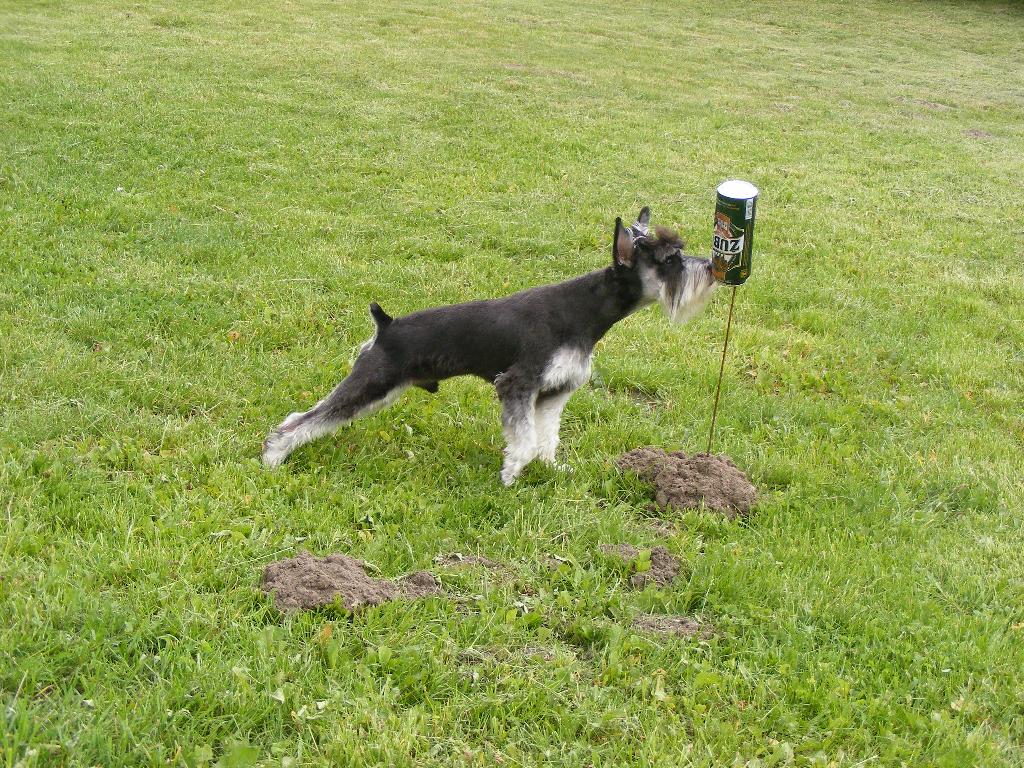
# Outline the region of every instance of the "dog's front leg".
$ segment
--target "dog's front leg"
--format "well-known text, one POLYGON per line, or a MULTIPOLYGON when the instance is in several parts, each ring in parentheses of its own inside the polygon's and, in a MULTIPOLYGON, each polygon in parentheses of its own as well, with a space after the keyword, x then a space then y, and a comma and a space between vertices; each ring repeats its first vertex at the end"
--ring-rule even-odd
POLYGON ((536 456, 538 451, 535 417, 535 407, 537 399, 537 387, 519 375, 511 371, 498 377, 495 383, 503 407, 502 416, 503 433, 506 441, 501 478, 504 485, 510 486, 529 462, 536 456))
POLYGON ((570 388, 563 391, 543 393, 537 399, 535 410, 535 421, 538 444, 538 454, 541 461, 556 467, 556 453, 559 441, 559 434, 561 415, 564 407, 573 392, 570 388))

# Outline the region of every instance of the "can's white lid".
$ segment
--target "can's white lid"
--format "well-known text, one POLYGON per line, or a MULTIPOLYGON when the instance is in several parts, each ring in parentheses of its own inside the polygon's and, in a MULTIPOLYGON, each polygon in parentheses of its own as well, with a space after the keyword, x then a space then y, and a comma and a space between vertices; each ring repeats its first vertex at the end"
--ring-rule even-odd
POLYGON ((718 185, 717 192, 728 198, 743 200, 755 198, 759 193, 757 187, 747 181, 739 180, 728 180, 718 185))

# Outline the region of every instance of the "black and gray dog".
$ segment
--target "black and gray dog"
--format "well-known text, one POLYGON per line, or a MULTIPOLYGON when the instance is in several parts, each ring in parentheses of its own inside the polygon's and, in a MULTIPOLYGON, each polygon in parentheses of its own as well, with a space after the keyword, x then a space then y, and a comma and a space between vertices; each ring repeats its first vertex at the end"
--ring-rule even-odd
POLYGON ((503 408, 502 419, 506 444, 501 480, 510 485, 534 457, 554 465, 562 410, 572 393, 589 380, 592 351, 597 341, 616 323, 640 308, 659 301, 672 322, 684 322, 704 307, 716 285, 709 260, 683 255, 683 243, 673 231, 658 228, 654 237, 648 234, 649 209, 645 207, 630 228, 616 219, 611 266, 565 282, 537 287, 503 298, 428 309, 397 318, 390 317, 375 303, 369 307, 377 328, 374 337, 363 345, 350 374, 327 396, 308 411, 293 413, 269 434, 263 445, 263 462, 270 467, 278 466, 294 449, 389 404, 411 385, 436 393, 440 379, 472 374, 494 383, 503 408))

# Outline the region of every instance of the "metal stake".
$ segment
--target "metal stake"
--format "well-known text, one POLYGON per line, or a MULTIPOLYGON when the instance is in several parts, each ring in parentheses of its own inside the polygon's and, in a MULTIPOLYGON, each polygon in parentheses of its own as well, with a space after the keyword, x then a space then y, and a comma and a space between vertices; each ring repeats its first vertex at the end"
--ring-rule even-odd
POLYGON ((721 360, 720 370, 714 403, 707 449, 707 454, 711 453, 722 381, 724 370, 724 365, 730 332, 737 286, 733 286, 729 309, 727 325, 721 360))

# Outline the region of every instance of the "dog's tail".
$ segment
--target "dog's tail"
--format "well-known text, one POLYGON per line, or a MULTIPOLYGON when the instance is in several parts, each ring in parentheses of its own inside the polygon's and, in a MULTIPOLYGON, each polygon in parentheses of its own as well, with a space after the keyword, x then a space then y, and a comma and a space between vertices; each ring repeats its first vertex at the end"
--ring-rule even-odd
POLYGON ((393 322, 394 318, 389 315, 374 301, 369 308, 371 316, 375 322, 378 336, 393 322))

